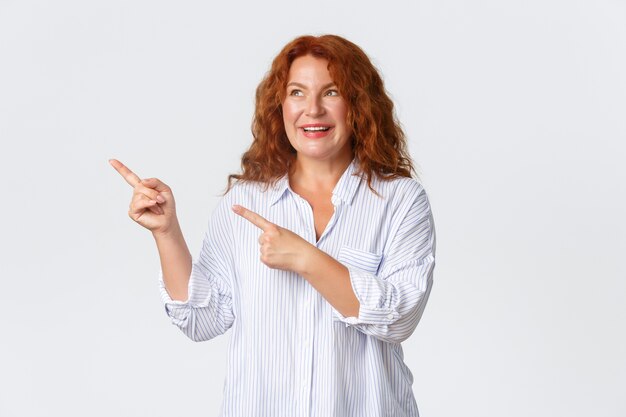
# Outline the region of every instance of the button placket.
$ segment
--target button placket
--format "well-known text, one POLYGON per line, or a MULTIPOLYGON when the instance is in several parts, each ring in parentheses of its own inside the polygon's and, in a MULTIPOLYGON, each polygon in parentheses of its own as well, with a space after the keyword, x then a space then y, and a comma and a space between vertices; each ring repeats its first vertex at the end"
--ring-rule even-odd
POLYGON ((341 200, 333 194, 331 198, 331 202, 334 207, 334 211, 324 231, 320 237, 319 243, 317 241, 317 247, 323 241, 326 235, 330 233, 336 223, 339 216, 342 205, 340 204, 341 200))
POLYGON ((302 416, 308 416, 310 412, 311 389, 313 366, 313 343, 315 324, 314 312, 312 310, 314 305, 312 300, 314 296, 315 291, 311 286, 306 293, 306 299, 303 305, 303 309, 305 316, 303 323, 303 330, 301 334, 301 339, 303 355, 302 371, 300 383, 301 385, 300 389, 303 412, 302 416))
POLYGON ((310 205, 303 197, 297 196, 299 203, 302 208, 304 213, 303 217, 305 222, 306 229, 304 234, 309 242, 315 244, 316 239, 315 238, 315 230, 313 218, 313 213, 312 209, 310 205))

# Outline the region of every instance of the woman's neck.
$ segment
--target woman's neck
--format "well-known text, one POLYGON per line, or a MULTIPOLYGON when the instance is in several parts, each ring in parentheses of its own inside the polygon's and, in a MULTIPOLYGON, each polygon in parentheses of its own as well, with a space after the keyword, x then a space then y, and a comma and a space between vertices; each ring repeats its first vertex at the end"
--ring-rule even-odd
POLYGON ((347 155, 347 157, 330 161, 325 161, 309 160, 301 158, 294 161, 289 177, 290 186, 294 189, 315 190, 323 190, 332 191, 339 180, 353 159, 353 155, 347 155))

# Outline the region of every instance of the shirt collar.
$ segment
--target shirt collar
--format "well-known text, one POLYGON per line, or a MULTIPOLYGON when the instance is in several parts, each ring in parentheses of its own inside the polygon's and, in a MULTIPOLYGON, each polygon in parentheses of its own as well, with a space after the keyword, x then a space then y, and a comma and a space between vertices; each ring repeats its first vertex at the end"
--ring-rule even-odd
POLYGON ((333 201, 334 206, 341 202, 347 204, 351 204, 354 197, 361 182, 361 175, 357 174, 358 168, 358 162, 355 157, 344 172, 333 190, 333 200, 337 199, 339 201, 333 201))
POLYGON ((290 189, 287 175, 282 176, 284 177, 279 178, 271 189, 269 199, 270 206, 272 206, 277 202, 278 202, 288 189, 290 189))
MULTIPOLYGON (((333 190, 333 204, 336 205, 340 202, 351 204, 351 203, 361 182, 361 175, 355 173, 358 171, 358 162, 356 158, 353 159, 340 178, 333 190)), ((271 206, 280 200, 287 190, 293 192, 289 186, 288 175, 285 175, 277 180, 270 192, 269 201, 271 206)))

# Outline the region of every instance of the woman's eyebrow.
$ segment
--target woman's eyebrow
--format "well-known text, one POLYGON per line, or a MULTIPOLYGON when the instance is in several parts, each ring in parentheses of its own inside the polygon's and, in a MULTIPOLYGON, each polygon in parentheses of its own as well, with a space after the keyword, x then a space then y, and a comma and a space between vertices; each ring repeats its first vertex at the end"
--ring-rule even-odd
MULTIPOLYGON (((291 82, 287 84, 287 87, 292 86, 296 86, 300 88, 306 89, 307 87, 304 85, 300 83, 296 82, 291 82)), ((336 86, 337 85, 333 82, 323 85, 321 89, 326 89, 330 87, 336 86)))

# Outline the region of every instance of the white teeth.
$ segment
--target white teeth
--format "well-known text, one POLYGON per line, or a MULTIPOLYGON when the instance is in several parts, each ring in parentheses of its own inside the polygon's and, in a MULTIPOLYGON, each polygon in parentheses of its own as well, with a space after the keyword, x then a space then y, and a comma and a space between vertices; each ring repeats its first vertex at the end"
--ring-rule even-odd
POLYGON ((306 131, 325 131, 329 130, 329 127, 304 127, 306 128, 302 128, 306 131))

